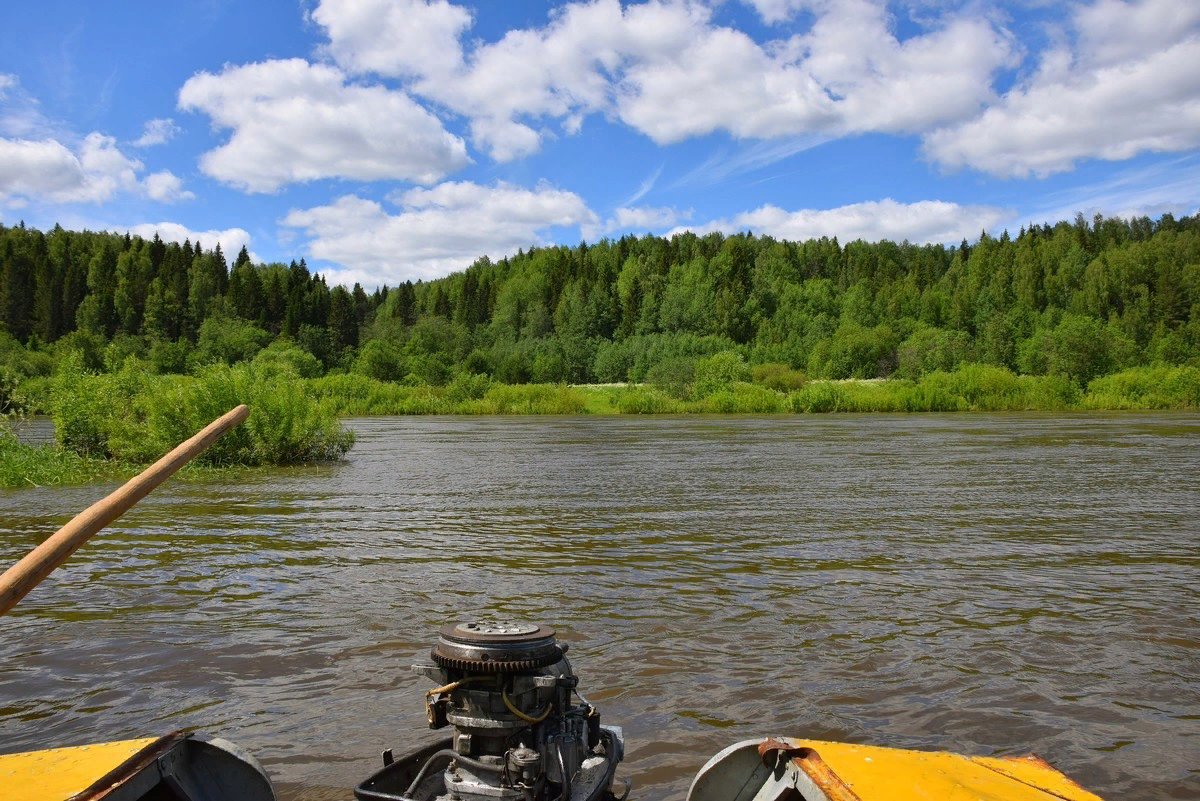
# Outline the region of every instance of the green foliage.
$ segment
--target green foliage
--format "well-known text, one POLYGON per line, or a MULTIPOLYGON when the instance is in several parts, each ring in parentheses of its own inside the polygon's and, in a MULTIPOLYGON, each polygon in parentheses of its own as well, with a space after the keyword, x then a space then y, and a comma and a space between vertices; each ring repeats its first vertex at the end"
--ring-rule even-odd
POLYGON ((736 383, 731 385, 726 385, 701 398, 689 411, 725 414, 775 414, 789 410, 788 398, 782 393, 765 387, 747 383, 736 383))
MULTIPOLYGON (((485 258, 446 278, 374 290, 329 286, 303 262, 254 265, 243 251, 230 270, 220 249, 103 233, 0 227, 0 362, 8 393, 23 392, 30 408, 49 407, 48 376, 69 362, 70 370, 113 375, 144 361, 150 377, 201 371, 205 365, 253 362, 261 372, 315 377, 322 372, 352 372, 371 386, 376 400, 347 399, 370 408, 442 412, 485 399, 459 375, 487 376, 493 384, 646 382, 675 401, 696 404, 721 393, 721 404, 741 403, 746 375, 708 375, 700 366, 723 351, 741 357, 758 387, 798 395, 801 406, 840 408, 1069 408, 1093 380, 1137 365, 1200 366, 1200 217, 1165 218, 1158 220, 1075 219, 956 247, 855 241, 841 247, 835 239, 783 242, 750 234, 624 238, 586 245, 533 248, 495 263, 485 258), (970 391, 944 383, 976 362, 1022 374, 1012 386, 970 391), (854 382, 838 391, 809 387, 801 370, 818 379, 904 378, 883 388, 854 382)), ((617 395, 607 396, 595 408, 614 409, 617 395)))
POLYGON ((660 390, 652 387, 644 386, 636 386, 623 389, 617 397, 616 404, 618 411, 622 414, 677 414, 684 411, 684 407, 681 402, 660 390))
POLYGON ((562 384, 552 384, 514 386, 500 385, 492 386, 481 399, 464 403, 458 409, 461 413, 499 415, 526 414, 549 415, 570 415, 583 413, 586 408, 586 400, 581 393, 562 384))
POLYGON ((1200 409, 1200 370, 1192 366, 1179 367, 1158 366, 1132 368, 1121 372, 1092 380, 1082 401, 1083 408, 1091 409, 1112 409, 1195 410, 1200 409))
POLYGON ((448 403, 456 405, 468 401, 478 400, 484 397, 492 386, 491 380, 487 375, 470 373, 459 373, 445 389, 445 397, 448 403))
POLYGON ((407 363, 398 347, 389 342, 382 340, 372 340, 362 347, 351 369, 354 373, 380 381, 396 381, 403 377, 408 371, 407 363))
POLYGON ((148 355, 148 360, 154 372, 158 374, 184 374, 187 369, 187 358, 191 350, 186 341, 181 339, 176 341, 156 340, 151 344, 148 355))
POLYGON ((892 329, 885 325, 868 328, 854 322, 847 322, 838 327, 831 339, 820 342, 812 352, 808 364, 810 374, 833 379, 887 377, 896 368, 896 338, 892 329))
POLYGON ((250 323, 235 317, 209 317, 200 327, 195 355, 195 361, 199 364, 207 364, 220 362, 229 365, 250 360, 271 341, 271 335, 266 331, 250 323))
POLYGON ((1088 316, 1068 313, 1064 315, 1058 324, 1043 340, 1046 351, 1046 365, 1048 374, 1065 376, 1081 386, 1086 386, 1093 378, 1128 364, 1132 357, 1135 346, 1121 332, 1088 316))
POLYGON ((293 374, 303 378, 313 378, 319 376, 324 372, 322 364, 313 354, 286 338, 279 338, 257 354, 251 363, 264 375, 275 374, 293 374))
POLYGON ((751 377, 749 368, 740 353, 732 350, 726 350, 696 361, 695 372, 694 393, 696 397, 703 398, 716 392, 728 390, 740 382, 748 382, 751 377))
POLYGON ((157 384, 145 400, 146 422, 136 439, 113 438, 112 449, 132 461, 149 461, 242 402, 251 407, 251 417, 229 432, 197 458, 198 463, 214 465, 289 465, 341 459, 354 443, 353 433, 341 428, 331 404, 315 401, 309 396, 294 389, 299 375, 276 369, 264 370, 254 365, 213 365, 198 372, 193 380, 157 384))
POLYGON ((81 483, 118 476, 122 471, 112 463, 101 459, 87 458, 70 451, 47 445, 28 445, 20 442, 8 428, 0 428, 0 488, 12 489, 22 487, 55 486, 81 483))
POLYGON ((961 364, 969 362, 973 359, 973 344, 970 336, 965 331, 950 331, 934 327, 920 326, 897 348, 897 364, 896 375, 900 377, 917 378, 936 370, 951 371, 961 364))
POLYGON ((687 400, 692 394, 692 387, 695 379, 696 365, 696 359, 683 357, 661 361, 652 367, 646 374, 645 381, 657 389, 673 398, 680 400, 687 400))
POLYGON ((807 375, 802 371, 792 369, 788 364, 772 363, 756 364, 751 367, 751 380, 755 383, 780 392, 787 393, 801 389, 807 381, 807 375))
POLYGON ((848 411, 849 399, 844 387, 838 384, 826 381, 810 382, 799 391, 788 396, 788 403, 792 411, 802 413, 827 413, 843 411, 848 411))
POLYGON ((196 460, 198 464, 225 465, 295 464, 341 458, 353 443, 353 435, 339 427, 332 405, 295 390, 300 376, 275 364, 269 370, 250 365, 215 365, 200 369, 194 377, 153 375, 132 360, 117 374, 97 375, 84 372, 77 358, 56 375, 52 405, 58 442, 65 449, 87 457, 106 457, 132 463, 151 462, 241 402, 251 406, 251 418, 224 436, 196 460))

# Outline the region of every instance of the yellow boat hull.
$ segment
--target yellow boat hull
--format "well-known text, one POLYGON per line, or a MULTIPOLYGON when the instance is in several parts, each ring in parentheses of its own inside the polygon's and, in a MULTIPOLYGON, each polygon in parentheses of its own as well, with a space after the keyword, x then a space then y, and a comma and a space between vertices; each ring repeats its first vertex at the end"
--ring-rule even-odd
POLYGON ((0 755, 0 801, 140 801, 146 797, 190 801, 275 801, 274 793, 265 771, 255 759, 228 741, 196 735, 177 733, 163 737, 126 740, 5 755, 0 755))
POLYGON ((965 756, 946 752, 928 752, 781 737, 743 741, 720 752, 701 769, 689 790, 688 801, 763 801, 800 798, 811 801, 1102 801, 1036 756, 998 758, 965 756))

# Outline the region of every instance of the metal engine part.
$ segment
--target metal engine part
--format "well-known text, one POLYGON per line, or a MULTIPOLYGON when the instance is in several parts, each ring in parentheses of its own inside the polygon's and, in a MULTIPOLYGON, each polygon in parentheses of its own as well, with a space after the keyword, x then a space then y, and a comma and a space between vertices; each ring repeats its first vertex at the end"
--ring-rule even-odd
POLYGON ((359 795, 372 798, 394 797, 425 801, 612 801, 613 772, 623 756, 623 735, 618 727, 601 727, 599 713, 577 692, 578 680, 565 656, 567 645, 557 641, 555 630, 547 626, 515 622, 482 623, 470 622, 443 627, 430 655, 434 665, 414 665, 412 669, 438 684, 426 694, 427 716, 431 728, 453 727, 449 747, 421 757, 422 766, 401 796, 359 795))

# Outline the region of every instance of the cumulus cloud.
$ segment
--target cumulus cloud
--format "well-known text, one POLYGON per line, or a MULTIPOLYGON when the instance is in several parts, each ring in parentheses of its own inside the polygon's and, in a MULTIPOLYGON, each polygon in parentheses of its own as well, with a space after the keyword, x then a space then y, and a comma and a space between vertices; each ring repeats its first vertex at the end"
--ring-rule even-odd
POLYGON ((323 0, 312 13, 312 19, 327 30, 331 41, 325 50, 338 63, 351 72, 399 76, 449 73, 461 65, 462 53, 459 37, 471 24, 471 15, 467 10, 443 0, 323 0))
POLYGON ((640 234, 669 228, 680 221, 691 218, 692 210, 680 211, 671 207, 644 207, 620 207, 602 224, 584 227, 582 232, 585 239, 594 240, 605 234, 624 233, 640 234))
POLYGON ((145 195, 162 203, 194 198, 193 193, 183 189, 181 180, 169 171, 159 171, 139 180, 138 173, 144 168, 142 163, 123 154, 117 146, 114 138, 94 132, 85 137, 75 151, 54 139, 32 140, 0 138, 0 201, 8 205, 22 205, 29 201, 64 203, 102 203, 121 191, 145 195))
POLYGON ((597 217, 577 194, 547 186, 528 189, 501 182, 490 186, 467 182, 447 182, 428 189, 414 188, 389 198, 401 211, 392 214, 379 203, 353 195, 344 196, 328 205, 288 212, 282 224, 303 229, 311 239, 308 249, 313 257, 341 264, 346 270, 336 272, 337 281, 356 280, 367 285, 436 278, 466 267, 483 254, 496 259, 543 241, 542 233, 553 227, 594 225, 597 217))
POLYGON ((136 191, 140 187, 136 173, 143 167, 139 161, 126 157, 116 146, 115 139, 93 132, 85 138, 77 150, 73 151, 58 141, 49 139, 40 141, 0 138, 0 199, 48 200, 55 202, 103 202, 120 190, 136 191))
POLYGON ((860 239, 873 242, 883 239, 921 243, 956 243, 964 239, 975 239, 981 230, 997 227, 1013 217, 1011 210, 982 205, 963 205, 941 201, 921 201, 907 204, 886 198, 879 201, 862 202, 825 210, 805 209, 790 211, 769 204, 727 219, 718 219, 702 225, 677 229, 672 234, 688 229, 701 234, 716 230, 728 233, 746 230, 779 238, 801 241, 813 238, 837 236, 843 243, 860 239))
MULTIPOLYGON (((194 245, 198 243, 207 251, 219 244, 228 262, 232 261, 243 247, 249 247, 250 237, 248 232, 240 228, 217 230, 196 231, 176 222, 161 222, 157 223, 144 223, 128 227, 128 232, 148 240, 153 238, 156 234, 164 241, 182 243, 186 240, 194 245)), ((252 261, 260 261, 257 256, 250 252, 252 261)))
POLYGON ((0 131, 8 135, 0 137, 0 203, 10 207, 22 206, 29 202, 72 203, 99 203, 107 201, 119 192, 134 193, 169 202, 193 197, 170 171, 160 171, 141 180, 142 162, 123 153, 113 137, 94 131, 81 139, 52 125, 39 111, 36 100, 21 90, 15 76, 0 74, 0 131))
POLYGON ((1078 34, 1076 44, 1057 46, 1042 54, 1037 71, 976 118, 936 130, 925 137, 924 148, 928 157, 949 168, 972 167, 1003 177, 1045 176, 1070 169, 1082 158, 1121 160, 1146 151, 1182 151, 1200 146, 1200 22, 1200 4, 1158 0, 1131 3, 1103 0, 1093 5, 1077 7, 1073 22, 1078 34))
POLYGON ((208 114, 217 128, 233 130, 228 142, 201 156, 201 170, 216 179, 251 192, 271 192, 288 183, 327 178, 345 178, 365 180, 401 179, 430 184, 469 162, 463 141, 447 132, 439 120, 404 93, 378 85, 351 85, 342 71, 329 65, 315 65, 298 58, 227 68, 217 75, 202 72, 189 79, 179 91, 179 108, 208 114))
POLYGON ((171 118, 151 119, 145 123, 144 131, 141 137, 132 143, 134 147, 147 147, 166 143, 179 132, 179 128, 171 118))
MULTIPOLYGON (((390 23, 373 26, 358 23, 346 0, 323 0, 313 15, 330 33, 329 53, 346 69, 410 78, 409 90, 468 117, 473 140, 500 161, 528 154, 539 148, 545 123, 555 119, 567 134, 577 131, 587 115, 599 112, 619 119, 662 144, 721 130, 742 138, 877 131, 913 131, 970 117, 992 98, 991 77, 997 68, 1014 63, 1014 48, 1009 38, 985 19, 949 15, 935 21, 929 30, 899 42, 882 0, 810 0, 817 20, 806 34, 760 44, 741 31, 712 23, 710 7, 701 3, 652 1, 623 7, 618 0, 570 3, 554 11, 545 27, 508 31, 499 41, 479 44, 463 55, 460 40, 470 18, 447 3, 400 2, 396 7, 413 16, 413 25, 439 44, 440 57, 425 61, 401 52, 405 35, 390 23)), ((798 6, 787 1, 757 3, 764 17, 772 20, 798 6)))
POLYGON ((193 192, 182 189, 182 181, 170 171, 164 170, 149 175, 144 181, 144 186, 148 196, 160 202, 171 203, 182 200, 189 200, 195 197, 193 192))

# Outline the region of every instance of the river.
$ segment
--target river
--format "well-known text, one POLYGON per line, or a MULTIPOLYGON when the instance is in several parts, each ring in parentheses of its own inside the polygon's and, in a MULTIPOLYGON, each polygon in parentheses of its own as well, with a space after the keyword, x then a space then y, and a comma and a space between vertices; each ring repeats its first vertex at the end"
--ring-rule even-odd
MULTIPOLYGON (((0 749, 14 751, 199 728, 233 739, 260 757, 285 801, 348 798, 349 788, 378 767, 384 747, 400 751, 433 738, 423 722, 425 679, 411 674, 445 623, 471 618, 520 618, 553 625, 567 642, 584 693, 627 737, 627 758, 618 775, 633 778, 635 801, 680 801, 700 764, 728 743, 770 733, 982 754, 1038 753, 1084 785, 1110 799, 1200 798, 1200 419, 1194 415, 962 415, 703 418, 380 418, 348 421, 359 437, 346 463, 168 483, 87 545, 0 623, 0 749)), ((0 492, 0 555, 7 565, 115 484, 0 492)))

